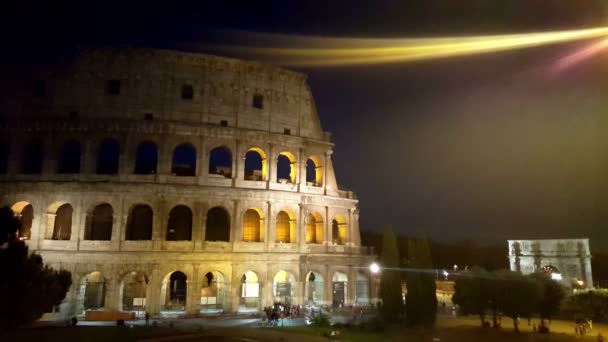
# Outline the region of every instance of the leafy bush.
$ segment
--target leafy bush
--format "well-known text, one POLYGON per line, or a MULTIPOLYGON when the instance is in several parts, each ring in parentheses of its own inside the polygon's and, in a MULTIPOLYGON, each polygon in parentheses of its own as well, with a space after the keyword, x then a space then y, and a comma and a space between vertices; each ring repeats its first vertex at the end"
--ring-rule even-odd
POLYGON ((311 325, 318 327, 326 327, 330 325, 330 318, 328 315, 321 313, 312 318, 311 323, 311 325))
POLYGON ((589 290, 585 291, 579 291, 567 297, 562 307, 562 315, 566 318, 572 320, 586 320, 590 319, 595 321, 608 322, 608 290, 589 290))

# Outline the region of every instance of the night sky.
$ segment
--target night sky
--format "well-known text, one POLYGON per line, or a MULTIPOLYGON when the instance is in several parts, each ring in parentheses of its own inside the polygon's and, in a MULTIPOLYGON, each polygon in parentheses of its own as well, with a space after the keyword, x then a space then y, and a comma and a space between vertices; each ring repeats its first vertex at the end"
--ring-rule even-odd
MULTIPOLYGON (((551 68, 558 59, 590 43, 581 42, 482 55, 387 65, 297 69, 308 74, 324 129, 330 131, 335 144, 334 162, 338 183, 357 192, 360 202, 362 230, 374 231, 391 222, 398 233, 453 241, 466 238, 499 244, 510 238, 591 237, 593 249, 608 250, 608 115, 606 95, 608 88, 608 50, 561 73, 551 68)), ((287 1, 268 2, 263 5, 220 1, 198 2, 144 2, 86 4, 43 8, 29 4, 3 8, 0 29, 5 50, 0 59, 7 63, 41 63, 81 47, 125 46, 167 48, 213 53, 228 29, 243 41, 249 39, 248 31, 334 37, 407 37, 510 33, 602 26, 607 20, 608 7, 604 0, 426 1, 371 1, 365 5, 356 1, 306 1, 304 6, 287 1)))

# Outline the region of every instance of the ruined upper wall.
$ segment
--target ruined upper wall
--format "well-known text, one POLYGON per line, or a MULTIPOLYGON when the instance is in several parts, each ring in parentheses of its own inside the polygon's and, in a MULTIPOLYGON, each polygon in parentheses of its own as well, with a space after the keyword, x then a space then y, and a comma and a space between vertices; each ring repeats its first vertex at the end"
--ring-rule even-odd
POLYGON ((141 49, 91 49, 82 51, 73 58, 41 70, 13 71, 13 77, 0 85, 0 110, 4 116, 24 118, 78 118, 87 119, 110 118, 136 120, 170 121, 193 124, 220 125, 298 136, 328 141, 328 134, 323 133, 305 75, 291 71, 263 64, 202 54, 163 50, 141 49), (183 98, 183 87, 192 87, 192 98, 183 98), (253 103, 256 95, 258 103, 253 103), (118 83, 118 93, 115 88, 118 83))

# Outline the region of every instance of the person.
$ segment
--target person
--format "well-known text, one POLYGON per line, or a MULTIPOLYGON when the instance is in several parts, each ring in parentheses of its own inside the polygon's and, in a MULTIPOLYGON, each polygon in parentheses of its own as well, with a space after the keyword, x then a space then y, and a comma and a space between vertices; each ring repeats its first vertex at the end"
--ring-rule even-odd
POLYGON ((71 323, 72 327, 75 327, 77 325, 78 321, 78 320, 74 315, 71 319, 71 323))
POLYGON ((150 315, 149 312, 146 311, 145 314, 145 325, 148 326, 149 324, 150 315))

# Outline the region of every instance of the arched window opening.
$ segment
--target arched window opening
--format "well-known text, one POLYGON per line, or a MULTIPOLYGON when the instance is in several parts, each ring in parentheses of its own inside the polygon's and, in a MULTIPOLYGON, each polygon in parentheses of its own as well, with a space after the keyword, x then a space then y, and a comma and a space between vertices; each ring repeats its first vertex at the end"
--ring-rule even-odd
POLYGON ((6 174, 8 170, 8 165, 10 149, 10 146, 8 142, 0 141, 0 174, 6 174))
POLYGON ((306 160, 306 182, 308 186, 314 186, 318 187, 322 186, 323 182, 323 172, 319 162, 314 159, 317 159, 312 157, 306 160))
POLYGON ((95 207, 89 217, 87 217, 87 222, 84 239, 87 240, 102 240, 107 241, 111 240, 113 221, 113 209, 111 205, 107 204, 102 204, 95 207))
POLYGON ((228 213, 224 208, 220 207, 215 207, 210 209, 207 213, 205 236, 205 241, 223 241, 227 242, 230 241, 230 217, 228 213))
POLYGON ((333 292, 332 303, 334 307, 342 307, 345 305, 347 296, 347 287, 348 279, 345 273, 341 272, 337 272, 333 274, 332 283, 332 288, 333 292))
POLYGON ((262 229, 263 225, 262 223, 262 219, 258 211, 254 209, 249 209, 244 213, 243 226, 243 241, 250 242, 259 242, 263 241, 263 234, 262 229))
POLYGON ((246 153, 245 158, 245 172, 244 179, 252 181, 266 181, 267 171, 267 164, 266 155, 262 149, 256 148, 252 148, 246 153))
POLYGON ((307 274, 306 280, 305 293, 306 291, 305 297, 309 304, 324 304, 324 281, 323 277, 320 273, 312 272, 312 271, 307 274))
POLYGON ((58 173, 65 174, 75 174, 80 172, 81 152, 81 146, 79 142, 74 140, 70 140, 65 142, 62 148, 60 157, 58 173))
POLYGON ((281 270, 275 274, 273 281, 273 293, 275 302, 292 303, 295 294, 296 286, 296 281, 295 277, 292 273, 281 270))
POLYGON ((247 271, 241 278, 241 290, 240 303, 239 311, 253 311, 257 310, 258 303, 260 294, 260 286, 257 274, 251 271, 247 271))
POLYGON ((73 207, 69 204, 64 204, 57 209, 55 218, 53 231, 52 240, 70 240, 71 236, 72 221, 73 207))
POLYGON ((295 156, 289 152, 281 152, 277 160, 277 181, 281 183, 288 183, 295 184, 296 182, 297 167, 296 160, 295 156))
POLYGON ((34 215, 34 211, 32 205, 27 202, 22 201, 14 204, 11 208, 14 214, 19 220, 21 223, 21 227, 18 233, 19 239, 24 240, 29 240, 31 237, 31 229, 33 221, 34 215))
POLYGON ((104 276, 99 272, 93 272, 85 277, 81 286, 85 289, 81 289, 81 293, 84 293, 83 304, 84 310, 96 310, 104 308, 105 304, 106 282, 104 276))
POLYGON ((27 144, 24 149, 22 164, 22 174, 38 174, 42 173, 42 167, 44 158, 45 150, 42 141, 38 139, 34 139, 27 144))
POLYGON ((356 294, 355 303, 361 305, 369 305, 369 279, 363 272, 358 272, 357 275, 356 294))
POLYGON ((181 144, 174 149, 172 163, 172 170, 171 172, 177 176, 195 176, 196 172, 196 159, 197 159, 195 147, 189 144, 181 144))
POLYGON ((204 275, 202 282, 201 291, 200 309, 201 313, 220 313, 224 311, 224 303, 226 302, 227 290, 227 285, 221 272, 209 272, 204 275))
POLYGON ((135 165, 135 174, 156 174, 157 172, 158 152, 158 148, 156 144, 152 142, 143 142, 138 146, 137 151, 135 165))
POLYGON ((227 178, 232 178, 232 155, 230 149, 221 145, 220 147, 217 147, 210 151, 209 164, 209 175, 219 175, 223 176, 227 178))
POLYGON ((118 142, 114 140, 105 140, 100 144, 97 159, 97 167, 96 174, 104 174, 108 175, 113 174, 118 174, 120 154, 120 146, 118 142))
POLYGON ((152 208, 147 205, 141 204, 136 206, 132 209, 128 218, 127 227, 125 237, 126 240, 152 240, 153 212, 152 208))
POLYGON ((170 211, 167 230, 166 239, 168 241, 190 241, 192 234, 192 211, 186 206, 181 205, 175 207, 170 211))
POLYGON ((294 242, 295 238, 295 221, 291 219, 290 215, 286 211, 282 211, 278 213, 276 221, 276 242, 281 243, 287 243, 294 242))
POLYGON ((147 303, 147 298, 146 294, 149 281, 144 272, 131 272, 125 276, 122 286, 122 310, 129 311, 144 311, 147 303))
POLYGON ((346 221, 339 215, 332 221, 332 242, 337 245, 343 245, 346 243, 347 237, 346 221))
POLYGON ((323 243, 323 239, 324 227, 323 220, 320 214, 316 213, 312 213, 308 215, 306 225, 306 243, 323 243))
POLYGON ((161 290, 161 304, 163 305, 163 309, 169 311, 185 311, 187 300, 187 276, 183 273, 179 271, 176 271, 164 278, 161 290))

